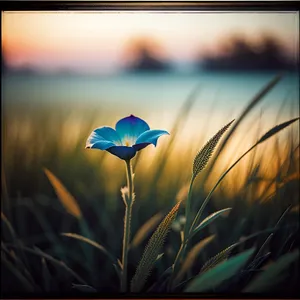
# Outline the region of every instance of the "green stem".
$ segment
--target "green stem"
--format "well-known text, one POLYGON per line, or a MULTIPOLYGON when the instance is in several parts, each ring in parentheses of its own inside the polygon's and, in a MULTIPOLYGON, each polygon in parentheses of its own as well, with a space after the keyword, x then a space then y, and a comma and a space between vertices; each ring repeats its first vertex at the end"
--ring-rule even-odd
POLYGON ((192 189, 195 178, 194 174, 191 179, 190 184, 188 195, 186 203, 185 212, 186 222, 184 227, 184 231, 183 240, 181 244, 180 248, 177 254, 173 267, 169 288, 173 288, 172 287, 174 283, 173 281, 176 274, 181 260, 185 253, 187 241, 188 239, 188 234, 191 221, 190 217, 191 215, 191 203, 192 189))
POLYGON ((257 143, 254 145, 249 149, 241 156, 240 156, 238 160, 235 161, 230 167, 230 168, 225 171, 214 186, 209 193, 205 199, 198 212, 191 226, 189 232, 190 237, 192 233, 200 218, 205 207, 210 199, 212 194, 223 179, 233 168, 238 162, 252 150, 257 146, 257 143))
POLYGON ((194 174, 191 179, 188 195, 186 204, 185 213, 186 220, 184 228, 184 236, 183 243, 185 243, 187 239, 190 225, 191 221, 190 216, 191 218, 191 203, 192 189, 195 178, 194 174))
POLYGON ((181 245, 176 257, 175 261, 173 265, 173 268, 171 276, 169 283, 169 290, 170 292, 175 284, 174 280, 177 273, 178 268, 179 266, 179 262, 180 262, 183 255, 185 251, 186 245, 183 241, 182 241, 181 245))
POLYGON ((225 176, 229 173, 238 162, 258 145, 258 142, 250 148, 233 163, 230 168, 225 171, 211 190, 205 199, 193 221, 192 225, 190 227, 190 218, 189 220, 190 214, 191 200, 192 188, 195 178, 193 175, 191 181, 187 200, 186 205, 186 222, 184 230, 184 238, 182 242, 181 246, 178 252, 173 266, 173 270, 170 281, 169 285, 169 289, 172 288, 174 276, 176 273, 179 263, 184 255, 185 253, 187 244, 189 240, 193 235, 193 231, 201 216, 203 211, 211 197, 213 193, 217 187, 221 182, 225 176))
POLYGON ((121 282, 121 292, 126 292, 127 290, 127 264, 128 252, 130 236, 131 226, 131 217, 133 198, 133 187, 132 172, 130 160, 126 160, 125 163, 126 163, 127 175, 127 185, 129 190, 128 193, 128 197, 125 202, 126 207, 125 211, 124 228, 123 249, 122 258, 122 264, 123 268, 121 282))

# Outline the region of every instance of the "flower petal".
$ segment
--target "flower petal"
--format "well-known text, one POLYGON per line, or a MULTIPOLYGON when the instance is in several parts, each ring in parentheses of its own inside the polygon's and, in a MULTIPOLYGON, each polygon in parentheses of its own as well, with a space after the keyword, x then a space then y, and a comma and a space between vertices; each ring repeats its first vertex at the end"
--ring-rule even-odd
POLYGON ((117 145, 121 145, 121 141, 119 136, 115 130, 113 128, 109 127, 101 127, 96 129, 90 134, 90 135, 87 140, 86 144, 86 148, 97 148, 103 150, 105 150, 110 147, 117 145))
POLYGON ((136 144, 132 146, 136 151, 139 151, 151 144, 152 143, 139 143, 141 144, 136 144))
POLYGON ((136 153, 136 151, 133 147, 121 146, 114 146, 108 149, 107 150, 107 151, 123 160, 128 160, 134 157, 136 153))
POLYGON ((120 137, 116 131, 116 130, 110 127, 104 126, 102 127, 100 127, 94 130, 94 132, 105 139, 109 141, 111 141, 116 144, 121 143, 121 141, 120 137))
POLYGON ((131 144, 135 144, 136 141, 139 136, 144 132, 150 129, 149 125, 143 120, 139 118, 132 115, 128 116, 130 117, 126 117, 118 121, 116 125, 116 131, 120 137, 123 145, 131 144))
POLYGON ((150 144, 152 144, 155 146, 156 146, 158 138, 163 135, 166 134, 170 135, 169 134, 167 131, 163 130, 147 130, 138 137, 135 144, 133 146, 137 151, 142 149, 150 144))
POLYGON ((107 150, 108 148, 116 146, 115 145, 115 144, 109 141, 102 139, 104 140, 98 140, 97 142, 89 144, 87 142, 86 148, 97 149, 103 150, 107 150))

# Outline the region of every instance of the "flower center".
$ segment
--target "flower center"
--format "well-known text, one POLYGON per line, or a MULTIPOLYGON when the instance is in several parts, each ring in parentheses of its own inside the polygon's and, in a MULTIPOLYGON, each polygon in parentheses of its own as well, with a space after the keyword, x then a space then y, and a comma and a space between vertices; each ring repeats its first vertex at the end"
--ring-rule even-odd
POLYGON ((122 141, 122 144, 125 146, 130 147, 135 144, 135 139, 130 136, 125 136, 122 141))

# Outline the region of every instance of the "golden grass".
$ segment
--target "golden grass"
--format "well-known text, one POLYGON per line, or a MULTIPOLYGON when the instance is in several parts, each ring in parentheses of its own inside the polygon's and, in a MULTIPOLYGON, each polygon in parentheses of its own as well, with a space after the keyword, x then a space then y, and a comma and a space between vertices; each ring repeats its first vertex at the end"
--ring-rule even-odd
POLYGON ((56 193, 59 199, 68 212, 75 217, 79 219, 80 219, 82 214, 81 213, 80 209, 75 199, 68 191, 57 177, 51 172, 47 169, 43 169, 50 182, 55 190, 56 193))

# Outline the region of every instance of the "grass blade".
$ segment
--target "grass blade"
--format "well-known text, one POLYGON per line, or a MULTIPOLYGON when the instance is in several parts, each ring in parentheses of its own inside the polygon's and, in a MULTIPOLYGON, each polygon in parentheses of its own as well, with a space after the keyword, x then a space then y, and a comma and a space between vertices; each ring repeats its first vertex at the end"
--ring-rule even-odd
POLYGON ((16 236, 15 232, 11 224, 2 211, 1 212, 1 218, 2 220, 6 225, 14 241, 17 239, 16 236))
POLYGON ((178 133, 181 128, 186 120, 197 98, 197 95, 199 91, 201 84, 198 84, 192 91, 184 102, 178 113, 178 114, 175 119, 174 125, 172 126, 170 138, 168 143, 168 147, 167 147, 160 152, 158 168, 155 170, 155 174, 153 176, 153 181, 151 185, 150 183, 150 186, 154 186, 159 181, 160 177, 163 172, 166 165, 167 161, 168 160, 170 151, 174 148, 174 146, 176 139, 178 133))
POLYGON ((204 209, 211 197, 213 192, 214 192, 217 187, 228 173, 237 165, 240 160, 253 150, 256 146, 265 141, 285 128, 290 125, 297 120, 299 120, 299 118, 298 118, 282 123, 274 127, 265 134, 250 148, 235 161, 221 176, 218 180, 216 184, 214 186, 210 191, 208 195, 203 202, 193 222, 191 227, 190 232, 191 233, 199 219, 200 219, 202 213, 204 209))
POLYGON ((204 169, 208 162, 217 144, 222 136, 230 126, 234 120, 230 122, 217 132, 206 144, 197 154, 194 160, 193 165, 193 176, 194 178, 204 169))
POLYGON ((43 256, 41 260, 42 266, 42 273, 44 285, 44 288, 46 292, 50 292, 51 290, 51 277, 46 261, 44 257, 43 256))
MULTIPOLYGON (((267 238, 259 250, 254 259, 254 260, 262 255, 266 247, 270 242, 270 241, 272 238, 274 234, 275 233, 271 233, 267 238)), ((275 228, 275 229, 279 227, 279 225, 286 214, 287 214, 291 207, 291 204, 283 213, 277 222, 274 228, 275 228)))
POLYGON ((232 208, 227 208, 218 211, 210 215, 201 222, 193 231, 191 236, 192 236, 198 232, 200 230, 206 227, 207 226, 217 218, 220 216, 227 214, 232 208))
POLYGON ((271 254, 271 252, 269 252, 267 253, 262 256, 256 258, 256 256, 253 260, 249 265, 247 269, 250 270, 252 270, 260 268, 261 265, 268 259, 271 254))
POLYGON ((267 291, 269 291, 271 287, 279 282, 284 277, 282 276, 284 269, 285 269, 298 258, 299 258, 299 250, 296 251, 292 253, 289 253, 279 258, 277 262, 273 263, 263 272, 256 277, 246 288, 243 292, 250 293, 257 293, 267 291))
POLYGON ((251 111, 263 98, 270 90, 272 90, 281 79, 283 75, 277 75, 265 86, 264 86, 260 92, 258 92, 245 108, 241 114, 236 121, 234 125, 229 132, 228 132, 216 153, 215 158, 212 159, 210 166, 207 171, 207 175, 206 177, 207 179, 214 166, 217 158, 221 153, 230 139, 233 135, 233 134, 237 129, 240 124, 251 111))
POLYGON ((62 233, 61 235, 72 238, 82 241, 91 245, 95 247, 101 251, 115 264, 117 264, 117 260, 111 255, 107 249, 98 243, 85 237, 75 233, 62 233))
POLYGON ((20 248, 24 251, 31 253, 38 256, 43 257, 54 264, 62 268, 68 273, 78 280, 79 282, 83 284, 87 284, 83 279, 65 264, 64 262, 54 258, 50 255, 44 252, 36 247, 33 249, 23 246, 16 246, 12 244, 6 244, 6 246, 14 248, 20 248))
POLYGON ((185 292, 200 292, 209 291, 214 289, 220 285, 223 281, 230 278, 236 274, 246 263, 253 253, 255 249, 251 249, 246 251, 240 254, 233 257, 227 261, 223 262, 207 272, 196 277, 190 283, 185 290, 185 292))
POLYGON ((277 133, 291 124, 298 120, 299 120, 299 118, 295 118, 280 124, 274 127, 266 133, 258 140, 257 144, 259 144, 263 142, 277 133))
POLYGON ((4 163, 2 160, 1 174, 2 194, 3 198, 1 198, 1 200, 3 199, 2 205, 3 203, 2 209, 7 213, 11 212, 10 211, 11 202, 9 200, 9 196, 7 186, 6 177, 4 169, 4 163))
POLYGON ((131 283, 131 292, 139 292, 143 287, 154 265, 159 253, 160 249, 164 242, 166 236, 169 230, 171 225, 175 218, 180 205, 179 201, 172 209, 160 224, 156 230, 151 237, 145 249, 141 259, 131 283))
POLYGON ((26 290, 26 291, 30 292, 34 292, 34 288, 31 284, 26 278, 25 276, 21 274, 19 270, 15 268, 15 266, 4 257, 3 253, 1 253, 1 261, 4 266, 9 270, 10 270, 12 274, 14 274, 17 279, 21 282, 23 286, 26 290))
POLYGON ((192 266, 201 250, 214 239, 215 236, 213 235, 210 236, 204 239, 198 243, 191 249, 186 258, 176 278, 175 279, 174 284, 175 284, 181 280, 185 274, 192 266))
POLYGON ((79 219, 80 219, 82 214, 81 213, 80 209, 75 199, 64 186, 58 178, 51 172, 47 169, 44 169, 44 171, 55 191, 59 199, 65 208, 70 214, 79 219))
POLYGON ((81 292, 88 293, 96 293, 97 291, 96 289, 91 286, 87 285, 73 284, 72 283, 72 288, 77 290, 81 292))
POLYGON ((35 290, 36 291, 40 291, 39 287, 38 287, 33 278, 31 274, 28 270, 25 265, 22 261, 16 254, 13 250, 8 250, 4 243, 1 240, 1 247, 2 251, 16 263, 16 269, 23 275, 24 273, 24 277, 31 283, 35 290))
POLYGON ((169 278, 172 272, 172 267, 169 267, 160 275, 158 279, 147 291, 148 292, 157 292, 168 278, 169 278))
MULTIPOLYGON (((20 240, 19 240, 13 227, 10 222, 1 210, 1 217, 2 221, 6 224, 11 235, 14 243, 18 246, 19 246, 19 254, 23 261, 23 263, 20 259, 19 261, 23 266, 25 270, 26 268, 26 264, 28 267, 28 262, 25 255, 24 254, 22 248, 21 250, 22 244, 20 240)), ((3 242, 2 244, 4 245, 3 242)))

